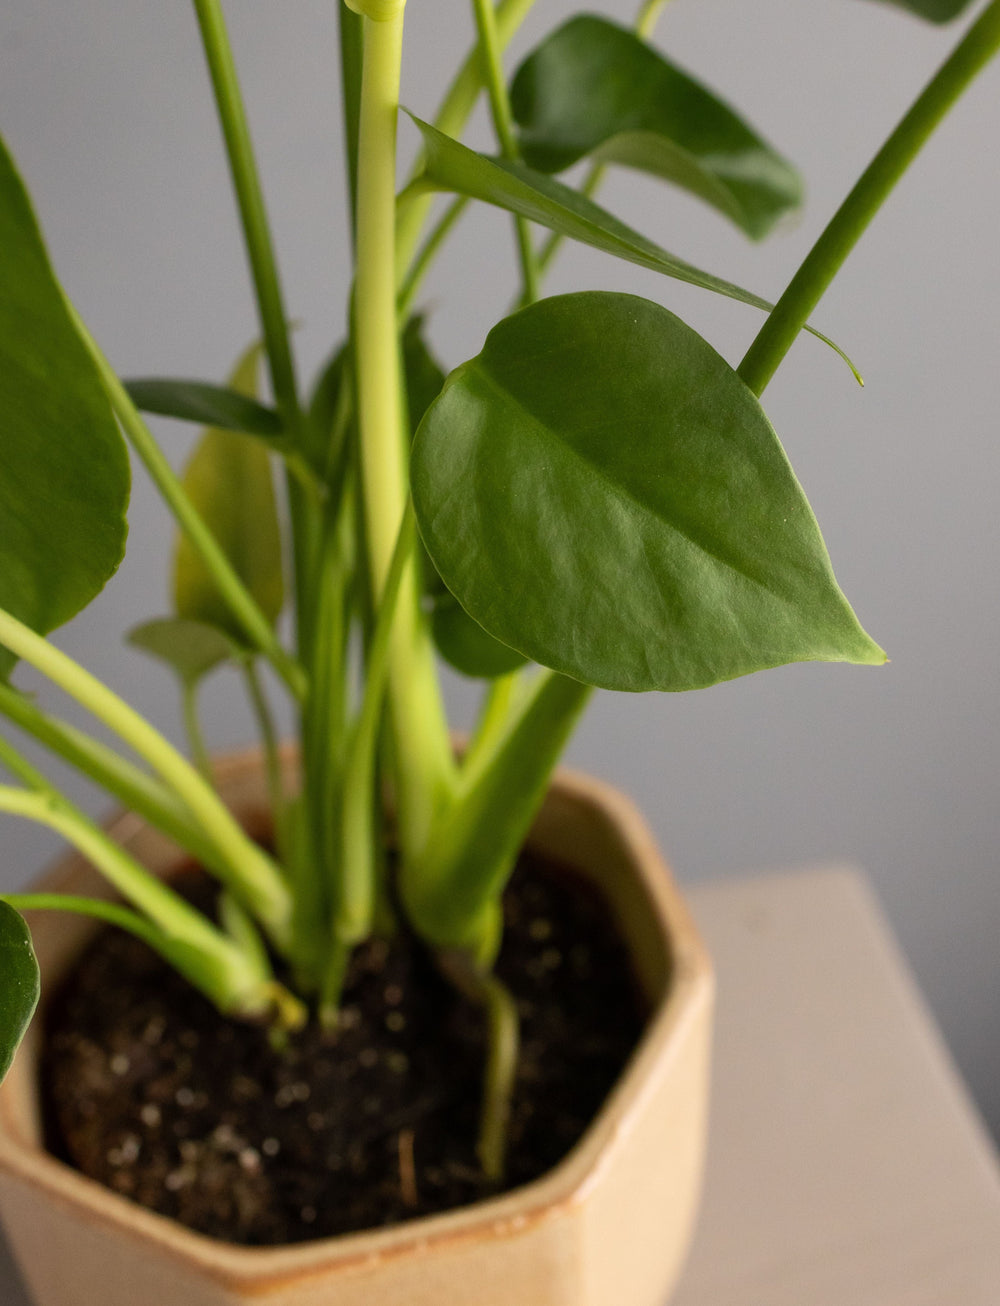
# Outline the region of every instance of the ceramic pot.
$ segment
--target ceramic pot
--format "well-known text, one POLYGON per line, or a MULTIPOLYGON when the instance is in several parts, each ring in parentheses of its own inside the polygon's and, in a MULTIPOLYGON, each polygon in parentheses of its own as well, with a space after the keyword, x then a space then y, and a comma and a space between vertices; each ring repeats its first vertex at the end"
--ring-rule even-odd
MULTIPOLYGON (((652 1011, 645 1034, 604 1107, 573 1151, 542 1179, 482 1204, 380 1230, 282 1248, 248 1249, 211 1240, 135 1205, 57 1161, 44 1150, 36 1088, 40 1022, 36 1022, 0 1092, 0 1210, 10 1242, 38 1306, 389 1306, 662 1306, 681 1268, 700 1189, 707 1109, 712 980, 707 955, 648 832, 633 806, 613 789, 587 778, 562 772, 550 792, 530 838, 538 850, 576 867, 602 890, 629 946, 652 1011)), ((43 913, 31 921, 46 991, 51 991, 93 932, 93 923, 70 915, 43 913)), ((222 794, 253 832, 268 827, 265 787, 258 757, 248 754, 224 760, 218 769, 222 794)), ((113 825, 112 834, 151 869, 167 874, 178 857, 172 844, 131 815, 113 825)), ((68 856, 43 880, 46 890, 110 896, 104 883, 79 856, 68 856)))

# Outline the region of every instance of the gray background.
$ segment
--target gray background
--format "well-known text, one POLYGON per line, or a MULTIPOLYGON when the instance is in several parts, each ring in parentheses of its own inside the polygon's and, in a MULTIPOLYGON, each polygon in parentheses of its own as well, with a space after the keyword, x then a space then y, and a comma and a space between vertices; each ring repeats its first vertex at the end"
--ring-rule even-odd
MULTIPOLYGON (((995 147, 1000 117, 1000 68, 990 69, 948 121, 857 250, 815 319, 853 353, 869 383, 860 391, 833 353, 806 338, 768 391, 766 403, 820 519, 843 588, 893 662, 882 670, 815 665, 782 669, 692 695, 655 697, 599 696, 569 752, 569 761, 616 781, 640 802, 682 880, 849 859, 866 867, 987 1118, 1000 1130, 1000 909, 997 652, 1000 642, 996 505, 1000 458, 996 409, 1000 277, 995 240, 1000 213, 995 147)), ((256 326, 193 18, 187 4, 147 0, 4 0, 0 14, 0 125, 31 186, 59 273, 120 372, 222 377, 256 326)), ((863 0, 675 0, 658 29, 661 46, 724 94, 803 169, 810 189, 804 216, 763 246, 752 246, 711 213, 655 184, 619 173, 602 197, 609 207, 682 256, 775 297, 847 188, 957 36, 863 0)), ((342 327, 347 273, 338 139, 335 0, 243 0, 228 7, 278 242, 303 375, 309 377, 342 327)), ((138 471, 128 558, 112 585, 59 641, 176 735, 176 699, 163 671, 119 645, 118 632, 166 609, 170 522, 138 471)), ((477 352, 486 329, 505 309, 514 268, 509 222, 489 213, 467 222, 426 296, 436 348, 450 366, 477 352)), ((559 262, 549 289, 612 287, 643 293, 681 312, 735 363, 759 322, 756 313, 577 250, 559 262)), ((404 102, 429 117, 449 70, 472 38, 467 4, 410 0, 404 102)), ((58 847, 44 832, 5 823, 0 884, 14 888, 58 847)), ((218 747, 243 743, 251 735, 237 686, 221 676, 204 695, 209 734, 218 747)), ((564 0, 539 3, 516 48, 522 51, 570 11, 564 0)), ((191 441, 185 430, 164 424, 161 439, 179 463, 191 441)), ((451 686, 459 719, 471 710, 468 686, 451 686)), ((66 786, 98 811, 101 799, 69 778, 66 786)))

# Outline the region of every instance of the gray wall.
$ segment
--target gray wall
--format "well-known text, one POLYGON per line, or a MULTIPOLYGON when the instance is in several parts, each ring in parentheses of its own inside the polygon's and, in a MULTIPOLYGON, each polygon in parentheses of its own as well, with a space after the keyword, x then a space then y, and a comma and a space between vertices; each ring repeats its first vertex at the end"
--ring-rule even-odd
MULTIPOLYGON (((997 486, 1000 482, 997 358, 1000 282, 995 239, 1000 214, 995 145, 1000 116, 1000 68, 990 70, 954 114, 864 240, 815 320, 849 349, 868 379, 862 392, 830 351, 806 338, 767 393, 768 408, 819 515, 843 587, 893 662, 882 670, 813 665, 785 669, 682 697, 601 696, 569 751, 571 763, 597 771, 635 794, 683 880, 847 859, 866 867, 984 1111, 1000 1129, 1000 865, 997 486)), ((121 372, 221 376, 256 328, 190 8, 144 0, 4 0, 0 17, 0 123, 31 185, 62 279, 121 372)), ((763 247, 751 247, 719 219, 655 185, 621 174, 606 190, 606 202, 662 243, 766 294, 777 294, 849 184, 955 38, 883 6, 854 0, 689 0, 669 6, 660 29, 661 44, 739 106, 805 170, 810 196, 802 219, 763 247)), ((244 3, 228 5, 274 219, 303 372, 311 373, 342 324, 346 276, 343 197, 337 179, 335 0, 244 3)), ((106 637, 165 609, 170 522, 138 472, 131 518, 131 553, 105 595, 59 640, 176 733, 176 704, 164 674, 106 637)), ((513 253, 507 221, 490 215, 467 225, 427 296, 437 348, 451 365, 472 354, 507 300, 513 253)), ((550 288, 616 287, 641 292, 679 310, 735 362, 759 321, 755 313, 578 251, 560 262, 550 288)), ((429 115, 448 68, 471 37, 468 5, 411 0, 405 101, 429 115)), ((56 847, 43 833, 5 824, 2 883, 15 886, 56 847)), ((222 680, 205 696, 211 739, 223 747, 250 735, 237 687, 222 680)), ((564 0, 538 5, 520 49, 569 12, 564 0)), ((180 461, 190 437, 164 425, 163 444, 180 461)), ((460 714, 469 710, 468 687, 453 686, 460 714)))

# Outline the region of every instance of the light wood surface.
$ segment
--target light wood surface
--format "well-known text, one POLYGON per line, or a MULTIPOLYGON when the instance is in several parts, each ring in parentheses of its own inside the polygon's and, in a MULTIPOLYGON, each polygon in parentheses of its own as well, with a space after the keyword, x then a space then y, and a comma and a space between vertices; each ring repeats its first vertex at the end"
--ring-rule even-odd
POLYGON ((687 895, 716 962, 718 982, 715 1083, 706 1189, 696 1241, 674 1306, 998 1306, 1000 1302, 1000 1171, 993 1148, 862 877, 851 872, 828 871, 770 877, 695 889, 687 895))
MULTIPOLYGON (((718 980, 715 1086, 707 1183, 698 1233, 684 1278, 671 1306, 997 1306, 1000 1301, 1000 1164, 861 876, 846 871, 821 871, 750 879, 694 889, 687 895, 715 958, 718 980)), ((0 1304, 31 1305, 0 1241, 0 1304)))

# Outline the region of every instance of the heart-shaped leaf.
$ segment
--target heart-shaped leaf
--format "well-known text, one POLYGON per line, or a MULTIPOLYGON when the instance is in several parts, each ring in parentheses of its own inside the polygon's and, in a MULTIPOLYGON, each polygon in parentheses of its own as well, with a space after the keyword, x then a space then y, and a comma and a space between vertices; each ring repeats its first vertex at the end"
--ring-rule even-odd
MULTIPOLYGON (((425 168, 421 182, 486 202, 534 221, 557 233, 643 267, 769 312, 774 306, 764 298, 687 263, 654 244, 577 191, 518 162, 483 156, 410 114, 424 138, 425 168)), ((857 369, 838 345, 808 324, 803 328, 834 349, 858 377, 857 369)))
MULTIPOLYGON (((456 670, 469 677, 491 679, 517 669, 526 661, 519 653, 496 640, 468 616, 444 585, 421 547, 427 603, 430 609, 431 632, 439 653, 456 670)), ((441 392, 445 379, 445 374, 427 346, 423 332, 423 316, 413 315, 403 331, 402 349, 410 425, 414 433, 428 408, 441 392)))
MULTIPOLYGON (((42 634, 64 623, 94 598, 117 569, 124 551, 130 476, 127 453, 98 374, 73 325, 51 267, 25 188, 5 147, 0 143, 0 498, 0 606, 42 634)), ((0 674, 7 674, 14 660, 0 651, 0 674)))
POLYGON ((445 589, 435 598, 431 612, 431 629, 436 646, 446 661, 462 674, 468 677, 490 679, 512 672, 525 664, 526 660, 522 654, 495 639, 467 614, 455 598, 445 589))
MULTIPOLYGON (((183 481, 185 490, 215 536, 222 550, 266 616, 275 622, 282 608, 284 595, 281 540, 269 454, 264 446, 230 430, 214 427, 205 432, 185 470, 183 481)), ((216 588, 210 573, 185 536, 178 538, 174 570, 174 597, 177 616, 219 628, 243 648, 246 636, 216 588)), ((253 346, 241 357, 229 381, 232 389, 252 397, 255 393, 259 346, 253 346)))
POLYGON ((445 373, 431 352, 426 342, 424 332, 424 315, 415 313, 407 322, 402 335, 402 350, 404 377, 406 385, 408 412, 412 432, 416 430, 426 410, 441 391, 445 380, 445 373))
POLYGON ((778 218, 801 203, 802 189, 798 173, 723 102, 626 28, 598 16, 580 15, 568 21, 541 44, 521 65, 511 85, 511 108, 520 127, 520 144, 525 163, 542 172, 559 172, 588 155, 596 161, 623 164, 661 177, 700 197, 737 223, 750 237, 763 238, 778 218))
POLYGON ((467 147, 410 114, 423 136, 425 151, 425 180, 442 189, 461 193, 535 221, 560 234, 646 268, 768 311, 773 305, 758 296, 681 260, 639 234, 589 199, 552 178, 515 161, 487 157, 467 147))
POLYGON ((8 1070, 37 1004, 39 995, 39 972, 27 925, 17 911, 0 898, 0 1081, 8 1070))
POLYGON ((273 439, 282 435, 283 427, 278 413, 249 396, 233 389, 195 381, 164 378, 139 378, 125 381, 125 387, 136 406, 144 411, 186 421, 273 439))
POLYGON ((170 666, 185 685, 193 686, 211 671, 225 662, 244 656, 244 651, 224 632, 216 627, 201 622, 180 618, 161 618, 149 621, 135 628, 129 634, 127 642, 170 666))
POLYGON ((584 682, 619 690, 689 690, 786 662, 819 659, 881 664, 885 656, 863 631, 836 582, 814 517, 756 397, 705 340, 662 307, 631 295, 590 292, 544 300, 495 326, 480 355, 455 371, 422 422, 413 449, 412 484, 419 525, 427 550, 452 593, 486 630, 524 655, 584 682))

